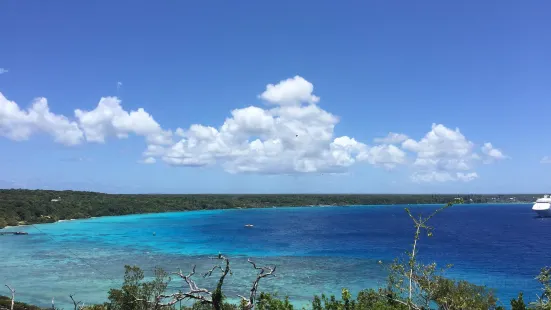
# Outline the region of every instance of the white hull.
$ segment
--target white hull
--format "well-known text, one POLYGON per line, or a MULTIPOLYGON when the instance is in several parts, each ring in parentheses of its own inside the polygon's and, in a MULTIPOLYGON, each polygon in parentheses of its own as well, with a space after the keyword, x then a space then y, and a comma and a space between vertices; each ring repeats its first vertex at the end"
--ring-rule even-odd
POLYGON ((544 198, 537 199, 532 208, 532 210, 536 212, 539 217, 551 217, 551 199, 548 194, 543 197, 544 198))

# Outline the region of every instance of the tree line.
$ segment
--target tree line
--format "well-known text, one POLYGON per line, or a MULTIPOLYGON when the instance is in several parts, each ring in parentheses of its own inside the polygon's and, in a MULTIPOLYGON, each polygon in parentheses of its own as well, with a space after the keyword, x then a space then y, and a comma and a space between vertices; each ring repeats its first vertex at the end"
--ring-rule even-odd
POLYGON ((273 194, 230 195, 208 194, 171 195, 167 194, 108 194, 95 192, 7 189, 1 189, 0 194, 0 228, 25 224, 46 223, 69 219, 77 219, 104 216, 112 216, 145 213, 240 208, 258 208, 278 206, 356 205, 420 204, 429 204, 444 203, 459 198, 468 203, 510 202, 531 201, 539 194, 500 195, 425 195, 403 194, 273 194))

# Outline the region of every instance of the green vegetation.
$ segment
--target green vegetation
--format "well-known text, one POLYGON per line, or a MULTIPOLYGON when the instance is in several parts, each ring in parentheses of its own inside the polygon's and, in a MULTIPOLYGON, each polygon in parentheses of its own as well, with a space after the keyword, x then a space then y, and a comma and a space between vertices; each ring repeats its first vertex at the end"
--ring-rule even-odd
MULTIPOLYGON (((23 303, 15 301, 14 304, 13 310, 42 310, 41 308, 23 303)), ((11 299, 10 297, 0 296, 0 310, 9 309, 11 308, 11 299)))
POLYGON ((257 208, 277 206, 348 205, 420 204, 445 203, 459 197, 467 202, 478 203, 531 201, 540 195, 407 195, 390 195, 386 194, 370 195, 311 195, 305 194, 289 195, 285 194, 269 195, 171 195, 152 194, 132 195, 107 194, 92 192, 69 191, 25 190, 0 190, 0 228, 22 224, 47 223, 59 220, 146 213, 156 213, 160 212, 240 208, 257 208))

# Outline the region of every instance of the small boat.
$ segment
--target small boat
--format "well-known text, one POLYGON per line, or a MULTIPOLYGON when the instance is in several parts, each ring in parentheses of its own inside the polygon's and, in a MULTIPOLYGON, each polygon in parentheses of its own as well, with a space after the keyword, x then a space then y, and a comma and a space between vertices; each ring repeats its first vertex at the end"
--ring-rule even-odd
POLYGON ((15 232, 14 235, 28 235, 28 233, 26 232, 15 232))
POLYGON ((252 224, 246 224, 245 227, 250 228, 254 227, 253 226, 252 224))
POLYGON ((532 208, 538 215, 540 217, 551 217, 551 199, 550 195, 544 195, 544 197, 542 198, 537 199, 532 208))

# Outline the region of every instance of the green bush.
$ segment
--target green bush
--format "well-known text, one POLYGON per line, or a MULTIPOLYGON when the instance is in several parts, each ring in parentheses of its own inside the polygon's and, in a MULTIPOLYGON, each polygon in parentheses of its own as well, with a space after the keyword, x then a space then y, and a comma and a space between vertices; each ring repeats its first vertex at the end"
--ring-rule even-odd
MULTIPOLYGON (((14 306, 14 310, 43 310, 40 308, 35 306, 29 305, 25 303, 15 301, 14 306)), ((10 309, 11 305, 11 298, 3 296, 0 296, 0 309, 10 309)))

